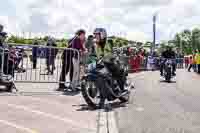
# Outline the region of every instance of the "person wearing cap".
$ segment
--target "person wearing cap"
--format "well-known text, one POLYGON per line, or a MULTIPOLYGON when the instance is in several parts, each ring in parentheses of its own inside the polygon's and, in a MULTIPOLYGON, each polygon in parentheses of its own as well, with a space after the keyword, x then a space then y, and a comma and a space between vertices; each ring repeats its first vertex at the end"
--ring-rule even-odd
POLYGON ((69 71, 70 73, 70 83, 71 81, 72 83, 74 70, 73 59, 75 59, 77 60, 80 56, 81 53, 85 51, 84 45, 85 41, 85 34, 86 34, 85 30, 81 29, 77 31, 74 38, 70 40, 69 44, 67 48, 69 49, 65 50, 64 51, 62 57, 62 68, 60 76, 60 80, 59 87, 57 90, 58 91, 64 91, 66 87, 65 85, 66 75, 67 75, 69 71), (70 49, 74 49, 78 51, 79 51, 79 53, 75 52, 77 51, 69 50, 70 49))

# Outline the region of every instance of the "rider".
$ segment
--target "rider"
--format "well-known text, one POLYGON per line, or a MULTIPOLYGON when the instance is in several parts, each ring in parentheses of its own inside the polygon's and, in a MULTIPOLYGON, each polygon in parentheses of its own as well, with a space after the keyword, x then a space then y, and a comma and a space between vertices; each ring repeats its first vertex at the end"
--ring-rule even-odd
POLYGON ((107 33, 105 29, 101 28, 96 28, 94 32, 95 44, 97 46, 95 46, 97 58, 99 58, 103 57, 104 59, 104 63, 108 69, 112 71, 112 74, 113 78, 116 78, 120 86, 120 88, 122 91, 123 92, 121 93, 126 92, 126 91, 124 87, 125 83, 125 77, 121 75, 125 74, 123 72, 117 64, 116 64, 112 55, 113 48, 112 45, 114 44, 111 44, 107 43, 107 33))
MULTIPOLYGON (((164 65, 166 61, 166 59, 171 59, 175 59, 176 58, 176 54, 173 50, 171 46, 167 46, 165 51, 162 52, 161 57, 162 58, 164 58, 165 60, 161 62, 161 64, 160 71, 162 77, 163 75, 163 73, 164 65)), ((172 73, 175 77, 176 73, 175 75, 176 68, 176 64, 173 60, 172 68, 173 66, 173 73, 172 73)))

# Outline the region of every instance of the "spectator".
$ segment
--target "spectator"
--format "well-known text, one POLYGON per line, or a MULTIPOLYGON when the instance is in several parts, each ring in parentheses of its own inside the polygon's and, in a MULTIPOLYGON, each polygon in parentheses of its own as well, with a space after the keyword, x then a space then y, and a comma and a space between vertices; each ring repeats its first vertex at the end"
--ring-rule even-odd
POLYGON ((193 51, 193 56, 192 54, 193 62, 193 66, 194 72, 197 72, 197 67, 195 57, 195 51, 193 51))
MULTIPOLYGON (((184 64, 184 55, 183 54, 180 55, 180 67, 182 69, 184 68, 184 65, 183 65, 184 64)), ((188 68, 188 64, 186 68, 188 68)), ((188 59, 189 60, 189 58, 188 59)), ((189 61, 188 61, 189 62, 189 61)), ((189 63, 188 63, 189 64, 189 63)))
POLYGON ((32 57, 33 65, 33 69, 36 69, 37 67, 37 61, 38 47, 39 43, 38 40, 35 40, 33 44, 34 45, 32 49, 32 57))
POLYGON ((5 45, 5 41, 7 37, 7 33, 5 32, 3 32, 4 27, 2 26, 4 25, 0 25, 0 49, 1 47, 0 52, 0 64, 1 64, 0 66, 1 74, 3 73, 7 75, 11 75, 14 79, 14 66, 15 62, 14 61, 15 57, 14 53, 13 55, 8 46, 9 45, 5 45))
POLYGON ((188 72, 191 72, 191 69, 192 67, 194 71, 194 64, 195 66, 193 56, 194 55, 190 55, 189 58, 189 63, 188 72))
POLYGON ((197 71, 199 75, 200 73, 200 54, 199 50, 196 50, 196 54, 195 56, 197 67, 197 71))
POLYGON ((55 61, 58 50, 54 47, 57 47, 55 40, 53 38, 49 38, 47 42, 47 46, 51 48, 47 48, 46 55, 47 61, 46 59, 47 63, 46 61, 47 65, 47 72, 48 70, 47 74, 52 74, 53 75, 55 68, 56 70, 55 65, 55 61))
POLYGON ((94 39, 93 35, 89 35, 87 40, 85 46, 88 51, 87 55, 83 55, 82 57, 84 66, 86 64, 87 64, 89 58, 92 57, 92 59, 95 55, 96 57, 95 47, 93 39, 94 39))
POLYGON ((184 57, 185 67, 186 68, 188 68, 189 62, 189 58, 190 57, 186 56, 184 57))
MULTIPOLYGON (((73 62, 78 59, 78 53, 74 52, 76 51, 68 50, 64 50, 62 58, 62 68, 60 77, 60 81, 59 88, 58 87, 57 91, 64 91, 65 87, 66 88, 64 83, 66 82, 65 79, 67 78, 65 78, 69 71, 70 73, 70 82, 72 82, 73 78, 74 69, 74 65, 73 62), (73 60, 74 59, 76 60, 73 60)), ((83 47, 85 40, 85 31, 81 29, 79 30, 78 30, 74 38, 71 40, 69 45, 68 48, 70 48, 78 50, 80 53, 81 55, 81 52, 85 51, 84 47, 83 47)))
POLYGON ((91 54, 95 52, 93 39, 93 35, 89 35, 87 41, 85 45, 88 50, 89 53, 91 54))

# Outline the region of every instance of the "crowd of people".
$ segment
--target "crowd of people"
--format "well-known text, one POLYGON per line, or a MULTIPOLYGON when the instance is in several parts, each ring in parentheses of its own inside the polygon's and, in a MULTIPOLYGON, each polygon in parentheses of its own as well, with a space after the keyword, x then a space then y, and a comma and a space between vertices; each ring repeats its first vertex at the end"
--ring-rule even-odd
POLYGON ((38 40, 34 40, 32 50, 32 55, 33 69, 36 69, 37 65, 38 54, 39 55, 43 55, 46 59, 47 74, 49 74, 53 75, 55 68, 55 61, 58 51, 55 39, 51 37, 48 37, 48 39, 46 43, 47 48, 39 49, 38 47, 40 44, 38 40))
POLYGON ((193 71, 198 73, 199 75, 200 73, 200 52, 198 49, 194 52, 192 53, 194 54, 186 56, 185 59, 186 64, 186 68, 188 68, 188 70, 190 73, 192 68, 193 70, 193 71))

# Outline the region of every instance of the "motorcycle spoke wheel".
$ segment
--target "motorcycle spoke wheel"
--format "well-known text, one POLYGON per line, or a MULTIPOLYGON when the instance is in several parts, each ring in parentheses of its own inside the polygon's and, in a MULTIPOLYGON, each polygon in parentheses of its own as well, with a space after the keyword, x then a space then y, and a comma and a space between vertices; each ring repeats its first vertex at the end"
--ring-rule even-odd
POLYGON ((89 81, 91 82, 86 82, 86 91, 88 96, 92 103, 96 105, 97 107, 100 102, 100 93, 98 89, 96 87, 94 83, 95 82, 89 81))

